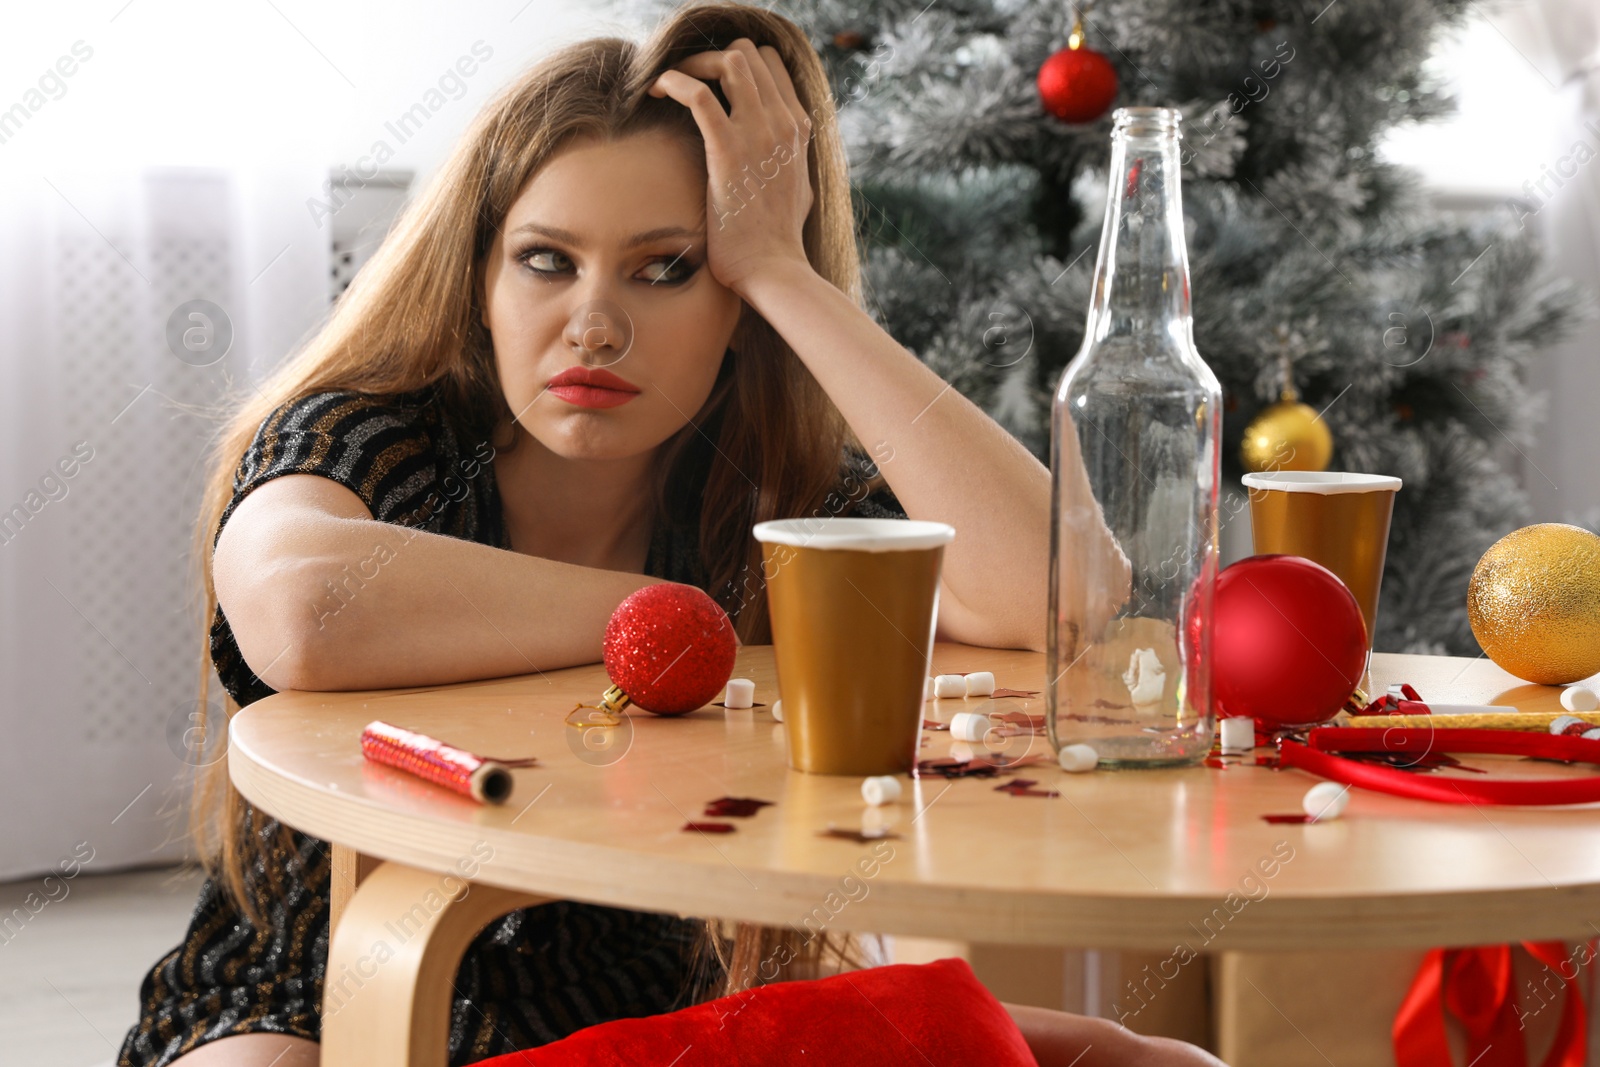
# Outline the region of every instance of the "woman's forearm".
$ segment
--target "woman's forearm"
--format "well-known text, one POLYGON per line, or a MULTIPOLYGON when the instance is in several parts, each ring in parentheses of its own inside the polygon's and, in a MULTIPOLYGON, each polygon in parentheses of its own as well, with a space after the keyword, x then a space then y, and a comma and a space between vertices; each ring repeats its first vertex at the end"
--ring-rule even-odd
POLYGON ((316 515, 297 524, 296 545, 278 547, 288 551, 282 602, 273 613, 286 640, 295 644, 293 677, 281 679, 290 688, 341 690, 429 685, 545 671, 600 660, 604 628, 618 602, 658 578, 572 565, 370 519, 316 515))
POLYGON ((795 350, 833 400, 863 445, 877 458, 887 482, 911 517, 947 522, 959 532, 945 553, 943 584, 958 604, 941 604, 941 631, 951 638, 980 644, 1043 648, 1047 593, 1050 473, 1025 447, 897 342, 838 289, 804 263, 784 264, 748 281, 740 294, 795 350))
POLYGON ((1113 1021, 1031 1006, 1001 1003, 1017 1025, 1040 1067, 1227 1067, 1219 1059, 1196 1046, 1172 1039, 1140 1035, 1113 1021))

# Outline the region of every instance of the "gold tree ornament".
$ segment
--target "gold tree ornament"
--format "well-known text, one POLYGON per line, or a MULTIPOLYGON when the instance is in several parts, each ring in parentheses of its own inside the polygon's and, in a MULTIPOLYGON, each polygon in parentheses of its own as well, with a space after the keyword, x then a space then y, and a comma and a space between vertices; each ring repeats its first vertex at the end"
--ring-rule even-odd
POLYGON ((1252 473, 1272 471, 1321 471, 1327 468, 1332 458, 1334 443, 1331 432, 1316 410, 1301 402, 1293 382, 1291 346, 1302 339, 1282 325, 1275 330, 1278 337, 1282 388, 1279 401, 1261 410, 1245 429, 1239 457, 1246 471, 1252 473))
POLYGON ((1471 630, 1489 658, 1507 672, 1528 681, 1546 685, 1564 685, 1600 673, 1600 536, 1572 524, 1544 523, 1518 529, 1496 542, 1479 560, 1468 586, 1467 607, 1471 630))

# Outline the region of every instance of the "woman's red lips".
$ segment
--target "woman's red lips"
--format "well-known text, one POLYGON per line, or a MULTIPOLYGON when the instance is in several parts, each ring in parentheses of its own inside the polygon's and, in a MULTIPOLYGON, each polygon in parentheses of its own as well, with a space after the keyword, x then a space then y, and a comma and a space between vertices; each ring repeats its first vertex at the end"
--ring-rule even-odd
POLYGON ((640 393, 639 388, 622 378, 602 368, 574 367, 561 372, 548 383, 547 390, 568 403, 587 408, 610 408, 625 404, 640 393))

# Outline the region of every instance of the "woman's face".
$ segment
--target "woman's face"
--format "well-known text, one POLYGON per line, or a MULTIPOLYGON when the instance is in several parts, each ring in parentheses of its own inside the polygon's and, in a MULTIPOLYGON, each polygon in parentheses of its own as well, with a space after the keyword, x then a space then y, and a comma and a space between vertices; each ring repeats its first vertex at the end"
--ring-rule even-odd
POLYGON ((651 451, 683 426, 707 400, 742 308, 741 297, 715 280, 705 261, 706 172, 690 146, 659 132, 607 143, 592 139, 576 142, 552 157, 519 194, 488 254, 481 298, 505 399, 522 427, 551 451, 570 459, 619 459, 651 451))

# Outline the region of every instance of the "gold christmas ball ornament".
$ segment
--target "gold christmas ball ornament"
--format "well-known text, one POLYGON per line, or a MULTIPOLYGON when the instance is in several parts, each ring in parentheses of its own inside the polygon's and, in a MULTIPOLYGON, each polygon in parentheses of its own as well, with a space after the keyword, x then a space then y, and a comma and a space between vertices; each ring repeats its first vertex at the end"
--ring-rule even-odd
POLYGON ((1321 471, 1326 469, 1332 457, 1334 441, 1330 431, 1315 409, 1303 403, 1287 398, 1260 411, 1245 430, 1240 455, 1242 464, 1249 473, 1273 471, 1321 471))
POLYGON ((1494 543, 1478 562, 1469 585, 1467 603, 1471 629, 1487 655, 1505 671, 1528 681, 1546 685, 1563 685, 1600 673, 1600 536, 1573 525, 1546 522, 1516 530, 1494 543))

